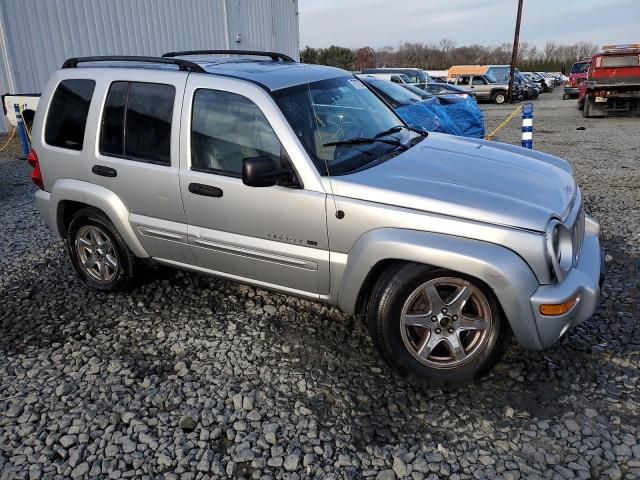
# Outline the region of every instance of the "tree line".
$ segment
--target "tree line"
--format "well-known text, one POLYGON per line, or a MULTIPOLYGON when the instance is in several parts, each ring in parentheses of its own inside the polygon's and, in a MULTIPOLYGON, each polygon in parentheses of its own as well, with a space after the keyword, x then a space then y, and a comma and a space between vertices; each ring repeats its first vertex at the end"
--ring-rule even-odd
MULTIPOLYGON (((415 67, 427 70, 445 70, 454 65, 495 64, 510 64, 513 44, 505 43, 495 46, 472 45, 458 46, 452 40, 444 39, 436 43, 406 42, 396 48, 389 46, 376 49, 369 47, 353 49, 333 45, 327 48, 314 48, 307 46, 300 52, 301 62, 333 66, 349 70, 361 70, 365 68, 386 67, 415 67)), ((598 51, 598 47, 590 42, 580 42, 572 44, 560 44, 549 40, 541 49, 527 42, 520 42, 519 47, 517 65, 521 71, 557 71, 568 72, 575 61, 591 56, 598 51)))

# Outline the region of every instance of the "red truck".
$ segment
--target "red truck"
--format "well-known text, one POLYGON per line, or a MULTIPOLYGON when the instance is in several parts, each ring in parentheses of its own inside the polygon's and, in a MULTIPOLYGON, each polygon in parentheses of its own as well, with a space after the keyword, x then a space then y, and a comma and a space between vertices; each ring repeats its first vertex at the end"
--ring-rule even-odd
POLYGON ((580 89, 580 84, 587 78, 587 71, 589 63, 589 58, 578 62, 574 63, 569 74, 569 78, 564 82, 563 99, 566 100, 570 98, 578 98, 580 89))
POLYGON ((578 104, 585 118, 596 116, 606 116, 609 112, 626 111, 640 111, 640 44, 604 46, 601 52, 592 57, 587 70, 587 79, 581 84, 578 104))

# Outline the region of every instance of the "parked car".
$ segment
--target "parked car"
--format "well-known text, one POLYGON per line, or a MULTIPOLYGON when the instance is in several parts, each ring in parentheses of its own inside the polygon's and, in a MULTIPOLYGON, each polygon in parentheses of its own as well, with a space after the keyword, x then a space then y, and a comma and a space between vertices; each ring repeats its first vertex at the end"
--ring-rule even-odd
POLYGON ((400 73, 378 73, 374 74, 368 74, 377 78, 393 82, 399 84, 415 84, 409 77, 404 74, 400 73))
POLYGON ((556 85, 556 79, 547 73, 545 72, 534 72, 536 73, 541 77, 544 79, 548 86, 550 92, 556 85))
MULTIPOLYGON (((477 101, 490 101, 497 104, 502 104, 508 101, 508 83, 497 82, 491 76, 484 74, 478 74, 470 75, 460 74, 452 80, 452 84, 460 87, 474 89, 477 101)), ((515 84, 514 97, 517 98, 520 96, 519 87, 515 84)))
POLYGON ((447 83, 442 83, 439 82, 435 83, 431 83, 424 85, 423 90, 433 95, 450 95, 452 94, 461 96, 464 98, 467 96, 476 97, 475 91, 471 89, 465 88, 447 83))
POLYGON ((580 85, 587 78, 587 74, 589 59, 573 63, 568 80, 566 80, 564 84, 563 99, 578 98, 580 85))
POLYGON ((227 59, 182 51, 165 57, 96 57, 68 59, 46 85, 34 120, 33 151, 29 154, 37 206, 47 224, 64 238, 73 264, 83 282, 99 291, 110 292, 131 287, 142 268, 142 260, 255 285, 331 305, 365 320, 377 350, 393 369, 403 375, 411 374, 428 384, 449 386, 469 382, 489 372, 505 351, 512 333, 525 349, 543 350, 593 314, 599 299, 600 253, 598 224, 585 213, 582 196, 567 161, 543 153, 501 143, 430 133, 409 127, 361 81, 343 70, 324 66, 300 64, 281 54, 265 53, 265 60, 241 56, 247 52, 229 50, 227 59))
POLYGON ((533 100, 539 98, 540 91, 538 87, 526 77, 519 73, 517 73, 514 82, 517 82, 520 91, 522 95, 522 100, 533 100))
POLYGON ((367 69, 363 69, 361 74, 400 74, 408 76, 409 82, 404 83, 421 84, 433 83, 434 81, 425 71, 419 68, 371 68, 367 69))
POLYGON ((544 93, 550 92, 553 90, 553 86, 550 82, 550 80, 544 77, 536 72, 522 72, 522 75, 533 83, 537 85, 540 91, 544 93))
MULTIPOLYGON (((443 93, 435 96, 421 89, 414 85, 401 85, 420 97, 423 101, 435 98, 442 109, 443 107, 446 114, 455 124, 461 135, 473 138, 484 138, 485 134, 484 116, 477 103, 473 97, 467 94, 443 93)), ((402 118, 410 124, 411 124, 412 117, 402 118)))
POLYGON ((446 83, 448 80, 448 71, 446 70, 434 70, 430 71, 425 71, 429 78, 430 77, 434 82, 441 83, 446 83))
POLYGON ((469 97, 465 99, 458 96, 435 97, 425 98, 421 95, 412 92, 407 89, 407 85, 399 85, 368 75, 362 75, 358 77, 379 96, 409 125, 417 129, 428 131, 475 138, 484 138, 485 131, 483 115, 474 100, 469 97))
POLYGON ((581 83, 578 103, 583 112, 585 118, 596 116, 602 117, 611 112, 621 112, 640 111, 640 44, 606 45, 602 51, 593 56, 589 64, 587 72, 587 79, 581 83))

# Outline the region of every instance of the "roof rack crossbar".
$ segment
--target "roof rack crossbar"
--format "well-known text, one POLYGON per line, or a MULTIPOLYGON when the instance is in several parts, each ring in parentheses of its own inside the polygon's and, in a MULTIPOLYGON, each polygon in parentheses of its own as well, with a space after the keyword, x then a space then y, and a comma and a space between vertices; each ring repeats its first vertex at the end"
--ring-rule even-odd
POLYGON ((190 50, 188 51, 184 51, 168 52, 162 55, 163 58, 168 58, 180 56, 199 55, 242 55, 263 56, 270 57, 275 62, 279 61, 288 62, 296 62, 293 58, 281 53, 264 51, 240 50, 190 50))
POLYGON ((196 73, 206 73, 204 69, 199 65, 193 62, 187 60, 171 58, 140 56, 91 56, 89 57, 76 57, 67 59, 62 66, 63 69, 70 68, 77 68, 79 63, 106 62, 140 62, 145 63, 168 64, 177 65, 181 71, 186 71, 196 73))

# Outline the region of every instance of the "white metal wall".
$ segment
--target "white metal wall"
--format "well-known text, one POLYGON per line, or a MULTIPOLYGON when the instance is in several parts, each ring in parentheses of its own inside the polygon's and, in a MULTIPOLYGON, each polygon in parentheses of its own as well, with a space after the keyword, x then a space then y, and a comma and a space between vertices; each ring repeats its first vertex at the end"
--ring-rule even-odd
MULTIPOLYGON (((168 51, 209 48, 214 49, 252 49, 278 51, 299 59, 298 0, 0 0, 0 93, 25 93, 40 92, 51 74, 58 69, 67 57, 115 54, 126 55, 159 55, 168 51)), ((0 131, 2 131, 4 118, 0 118, 0 131)))

